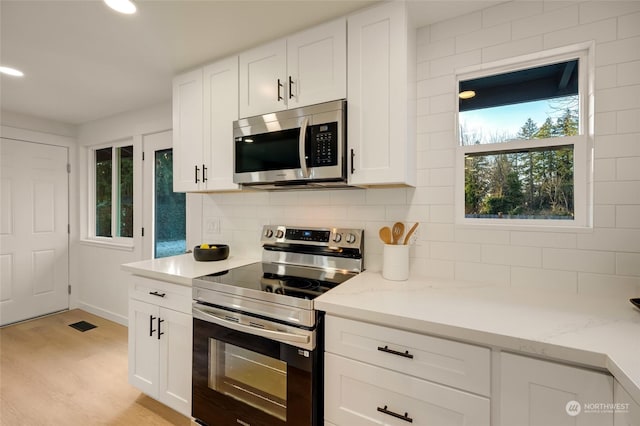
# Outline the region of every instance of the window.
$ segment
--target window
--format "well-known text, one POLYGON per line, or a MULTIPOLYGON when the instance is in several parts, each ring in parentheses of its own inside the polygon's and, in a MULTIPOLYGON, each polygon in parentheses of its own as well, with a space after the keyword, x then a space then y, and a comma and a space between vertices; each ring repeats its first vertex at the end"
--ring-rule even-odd
POLYGON ((133 237, 133 179, 134 149, 132 145, 122 145, 96 149, 92 151, 93 189, 92 193, 94 202, 93 213, 93 237, 108 238, 114 240, 133 237))
POLYGON ((505 224, 587 226, 587 147, 586 122, 589 91, 586 84, 587 56, 586 51, 535 62, 526 62, 525 66, 496 68, 488 72, 486 65, 480 73, 458 76, 458 175, 456 192, 457 214, 460 223, 500 223, 505 224))

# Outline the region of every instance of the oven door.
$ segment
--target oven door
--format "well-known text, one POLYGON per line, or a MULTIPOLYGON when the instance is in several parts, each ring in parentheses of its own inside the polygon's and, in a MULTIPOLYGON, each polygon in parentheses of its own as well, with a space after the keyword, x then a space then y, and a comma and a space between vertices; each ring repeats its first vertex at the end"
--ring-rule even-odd
POLYGON ((200 422, 212 426, 285 426, 321 425, 322 407, 321 356, 317 348, 311 351, 226 327, 194 317, 193 322, 193 335, 192 416, 200 422))

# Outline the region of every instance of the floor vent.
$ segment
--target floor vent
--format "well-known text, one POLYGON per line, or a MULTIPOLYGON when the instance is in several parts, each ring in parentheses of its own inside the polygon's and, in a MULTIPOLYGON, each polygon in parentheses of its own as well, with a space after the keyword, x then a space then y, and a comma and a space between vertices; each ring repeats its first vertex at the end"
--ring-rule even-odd
POLYGON ((82 332, 84 332, 92 329, 98 327, 94 325, 85 321, 81 321, 68 325, 71 327, 82 332))

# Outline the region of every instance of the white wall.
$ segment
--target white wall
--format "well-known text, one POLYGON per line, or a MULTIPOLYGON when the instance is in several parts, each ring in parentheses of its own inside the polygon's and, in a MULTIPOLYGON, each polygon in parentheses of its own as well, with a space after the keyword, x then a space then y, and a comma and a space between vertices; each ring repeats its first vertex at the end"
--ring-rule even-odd
POLYGON ((418 30, 418 187, 414 189, 382 189, 272 193, 211 194, 203 196, 203 241, 230 243, 232 252, 259 254, 259 232, 265 222, 314 226, 333 225, 365 228, 366 268, 380 271, 382 246, 377 237, 377 229, 394 221, 421 222, 418 242, 411 250, 413 273, 424 276, 461 280, 474 280, 506 286, 537 288, 550 293, 563 292, 631 297, 640 295, 640 2, 524 2, 506 3, 418 30), (595 188, 594 229, 586 232, 523 231, 517 229, 466 227, 454 225, 455 102, 456 98, 455 69, 595 39, 595 188), (220 221, 222 231, 217 234, 207 232, 211 221, 220 221))

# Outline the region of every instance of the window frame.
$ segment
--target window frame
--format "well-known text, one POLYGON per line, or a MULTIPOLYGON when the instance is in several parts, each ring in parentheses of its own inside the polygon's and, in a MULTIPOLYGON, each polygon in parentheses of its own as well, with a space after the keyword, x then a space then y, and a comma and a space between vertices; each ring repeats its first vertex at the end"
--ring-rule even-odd
POLYGON ((94 242, 104 244, 109 244, 126 247, 133 247, 135 236, 135 213, 133 217, 134 222, 133 224, 134 234, 130 237, 124 237, 116 236, 120 224, 119 215, 120 200, 119 181, 119 159, 117 155, 117 149, 124 147, 131 146, 133 150, 133 207, 135 212, 136 196, 136 163, 136 145, 133 139, 126 139, 117 141, 88 147, 88 153, 87 157, 88 166, 87 168, 88 172, 87 239, 94 242), (111 185, 112 189, 111 216, 111 237, 101 236, 96 235, 96 151, 106 148, 111 148, 112 152, 112 164, 111 185), (114 197, 118 198, 114 202, 114 197))
POLYGON ((517 227, 529 228, 538 227, 555 229, 566 228, 574 230, 580 228, 591 228, 593 220, 593 167, 594 77, 593 42, 576 45, 484 64, 456 71, 455 78, 455 142, 456 146, 454 202, 455 222, 458 225, 517 227), (458 94, 461 81, 527 69, 567 61, 578 58, 579 135, 541 139, 513 140, 497 143, 474 145, 462 145, 460 141, 460 116, 458 94), (525 151, 537 148, 548 148, 573 145, 574 219, 533 219, 471 218, 465 217, 465 155, 470 154, 497 154, 518 151, 525 151))

